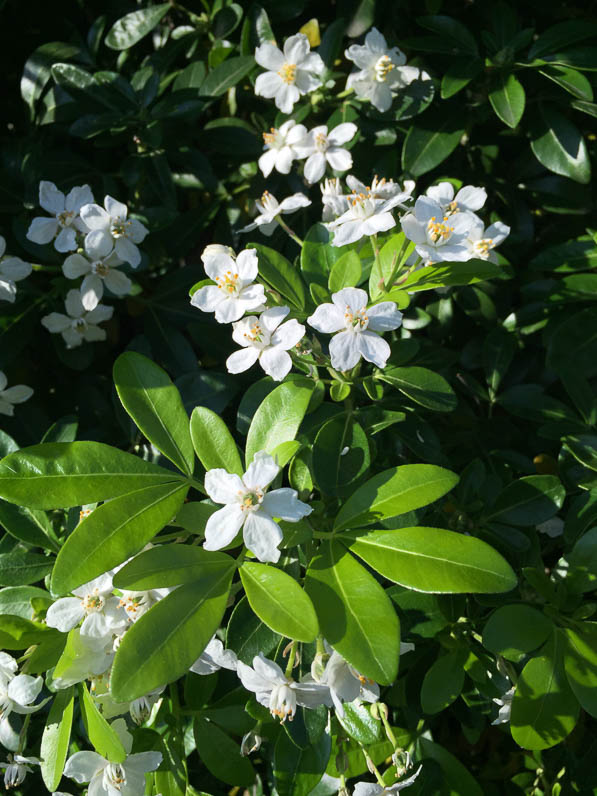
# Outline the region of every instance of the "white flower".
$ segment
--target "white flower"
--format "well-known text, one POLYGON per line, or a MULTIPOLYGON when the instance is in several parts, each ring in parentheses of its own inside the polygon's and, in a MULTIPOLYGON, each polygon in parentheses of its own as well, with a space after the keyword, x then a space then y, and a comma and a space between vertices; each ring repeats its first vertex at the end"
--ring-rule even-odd
POLYGON ((414 242, 417 254, 428 263, 443 261, 465 261, 470 259, 469 246, 466 241, 474 221, 474 216, 466 212, 446 215, 439 204, 428 196, 421 196, 416 200, 414 211, 403 217, 401 222, 404 233, 408 239, 414 242))
POLYGON ((254 731, 250 731, 243 736, 241 743, 240 751, 241 755, 246 757, 252 753, 257 751, 260 749, 263 739, 259 734, 254 731))
POLYGON ((195 291, 191 299, 191 304, 205 312, 215 312, 216 322, 227 323, 239 320, 246 312, 261 309, 265 301, 264 287, 253 283, 258 274, 258 261, 256 249, 249 249, 240 253, 236 261, 227 254, 219 254, 205 258, 204 266, 206 273, 216 284, 202 287, 195 291))
POLYGON ((124 719, 118 719, 110 725, 118 734, 127 754, 123 763, 112 763, 95 752, 87 751, 77 752, 67 760, 63 774, 79 783, 90 782, 88 792, 92 796, 142 796, 145 792, 145 774, 158 768, 162 760, 162 753, 150 751, 129 755, 132 746, 132 735, 127 731, 124 719))
POLYGON ((331 696, 335 707, 340 717, 344 716, 343 702, 352 702, 356 699, 361 699, 368 702, 376 702, 379 696, 379 686, 373 681, 360 675, 335 649, 331 654, 323 674, 318 682, 329 687, 331 696))
POLYGON ((427 196, 439 204, 444 214, 449 215, 456 212, 468 212, 473 214, 484 206, 487 196, 487 194, 484 188, 472 186, 464 186, 454 196, 454 186, 449 182, 445 181, 430 187, 426 192, 427 196))
POLYGON ((341 371, 350 370, 357 364, 361 357, 381 368, 385 367, 386 362, 391 353, 390 346, 376 332, 384 332, 396 329, 402 324, 402 314, 396 307, 394 302, 383 302, 367 308, 368 297, 366 291, 358 288, 345 288, 332 295, 332 304, 326 303, 319 306, 307 322, 319 332, 334 334, 329 346, 332 367, 341 371))
POLYGON ((290 311, 287 306, 269 308, 258 317, 249 316, 233 324, 233 340, 244 348, 230 355, 225 363, 230 373, 241 373, 258 361, 265 372, 276 381, 282 381, 291 369, 292 361, 287 351, 295 346, 305 335, 305 327, 293 319, 281 324, 290 311))
POLYGON ((226 255, 233 260, 236 260, 236 255, 234 251, 231 247, 220 244, 208 244, 203 251, 201 255, 201 259, 204 265, 209 261, 213 260, 217 255, 226 255))
POLYGON ((13 755, 8 755, 8 761, 4 762, 0 762, 0 766, 5 768, 4 781, 6 790, 18 787, 25 779, 27 773, 30 773, 34 770, 29 766, 34 765, 40 765, 40 759, 33 757, 25 757, 18 754, 13 755))
POLYGON ((349 209, 349 197, 343 193, 341 182, 339 178, 325 179, 320 186, 322 197, 322 202, 324 207, 322 217, 324 223, 333 221, 349 209))
POLYGON ((296 148, 300 158, 307 158, 304 168, 304 175, 309 183, 316 183, 324 176, 327 162, 334 171, 346 171, 352 167, 352 157, 349 151, 341 146, 354 137, 358 129, 354 123, 347 122, 336 126, 329 134, 327 126, 323 125, 312 129, 303 140, 298 143, 296 148))
POLYGON ((76 232, 88 232, 87 227, 80 217, 82 207, 94 202, 94 198, 88 185, 73 188, 66 197, 51 181, 41 181, 39 188, 39 202, 41 207, 54 217, 38 217, 33 219, 26 236, 31 241, 38 244, 46 244, 55 238, 54 245, 55 249, 60 252, 74 251, 77 247, 76 238, 76 232))
POLYGON ((374 27, 366 36, 364 45, 351 45, 345 52, 345 57, 354 62, 359 70, 350 74, 347 80, 346 89, 353 88, 358 98, 368 100, 381 112, 387 111, 391 105, 394 93, 425 74, 417 68, 406 66, 406 56, 396 47, 389 49, 385 37, 374 27))
POLYGON ((6 242, 4 237, 0 236, 0 301, 7 301, 13 303, 16 297, 16 282, 28 277, 32 271, 32 266, 19 258, 10 256, 4 257, 6 246, 6 242))
POLYGON ((266 178, 274 169, 283 174, 289 174, 292 162, 299 157, 296 146, 307 134, 306 127, 290 119, 282 124, 279 128, 271 128, 269 133, 263 133, 264 147, 265 151, 258 161, 259 167, 266 178))
POLYGON ((334 231, 333 246, 341 246, 358 241, 362 236, 369 236, 381 231, 385 231, 395 226, 395 220, 390 210, 410 199, 410 194, 406 192, 396 193, 388 199, 376 198, 368 187, 364 193, 354 193, 348 197, 349 208, 340 217, 328 224, 328 228, 334 231))
POLYGON ((13 712, 19 714, 29 714, 37 711, 48 701, 47 699, 36 705, 32 705, 42 689, 43 681, 42 677, 35 678, 29 675, 21 674, 8 678, 2 674, 0 678, 0 722, 5 723, 13 712))
POLYGON ((563 534, 564 528, 564 522, 561 518, 556 516, 536 526, 538 531, 547 535, 551 538, 555 538, 563 534))
POLYGON ((208 675, 214 673, 222 668, 236 671, 238 662, 236 654, 231 650, 225 650, 221 641, 214 636, 210 641, 200 656, 190 668, 190 671, 200 675, 208 675))
POLYGON ((92 311, 88 312, 84 308, 80 291, 72 288, 68 293, 65 301, 66 315, 54 312, 42 318, 41 323, 52 333, 61 333, 68 349, 81 345, 83 341, 90 342, 105 341, 107 336, 104 329, 99 328, 98 324, 111 319, 113 312, 113 307, 98 304, 92 311))
POLYGON ((516 688, 513 686, 508 690, 499 698, 493 698, 493 702, 500 706, 499 709, 497 718, 491 723, 493 725, 504 724, 510 721, 511 710, 513 698, 516 688))
POLYGON ((134 591, 124 590, 121 592, 119 604, 124 610, 129 620, 135 622, 152 607, 172 591, 174 587, 167 587, 142 591, 134 591))
POLYGON ((11 417, 14 413, 14 404, 22 403, 26 401, 32 396, 34 391, 31 387, 24 385, 16 385, 10 388, 6 389, 7 379, 4 372, 0 371, 0 413, 11 417))
POLYGON ((308 37, 300 33, 287 38, 282 51, 269 41, 261 45, 255 50, 255 58, 258 64, 268 71, 258 76, 255 85, 255 95, 267 98, 274 98, 277 108, 285 114, 290 114, 299 97, 316 89, 322 84, 320 76, 326 68, 320 56, 311 52, 308 37))
POLYGON ((18 669, 18 665, 15 659, 7 653, 2 651, 0 654, 0 676, 4 676, 7 679, 11 679, 16 673, 18 669))
POLYGON ((494 263, 498 262, 497 254, 492 250, 501 243, 509 234, 511 228, 499 221, 484 229, 483 222, 475 217, 473 224, 470 229, 466 240, 468 247, 469 257, 478 259, 487 260, 494 263))
POLYGON ((61 689, 65 688, 88 679, 97 678, 105 674, 112 664, 114 653, 112 637, 106 637, 104 646, 100 647, 97 640, 89 636, 82 636, 78 628, 69 633, 67 645, 68 664, 63 665, 62 658, 57 665, 57 672, 52 681, 54 687, 61 689))
POLYGON ((100 257, 94 260, 77 253, 71 255, 67 257, 62 267, 64 275, 69 279, 75 279, 82 275, 86 275, 80 289, 83 307, 88 311, 95 309, 103 297, 104 285, 116 295, 121 296, 129 294, 132 286, 131 280, 116 268, 124 263, 113 250, 107 257, 100 257))
POLYGON ((276 217, 281 214, 287 214, 292 213, 303 207, 309 206, 311 202, 304 194, 300 192, 286 198, 280 202, 270 192, 266 191, 262 194, 261 200, 256 202, 258 214, 255 220, 240 230, 240 232, 248 232, 258 227, 262 233, 268 236, 272 234, 278 223, 276 217))
POLYGON ((121 631, 126 626, 126 616, 120 604, 119 598, 112 595, 112 574, 106 573, 72 591, 75 597, 60 598, 49 607, 46 616, 46 624, 63 632, 68 632, 82 622, 80 631, 82 636, 87 637, 92 645, 96 639, 99 647, 105 646, 107 638, 121 631))
POLYGON ((422 768, 420 765, 416 772, 406 779, 385 788, 376 783, 359 782, 354 787, 353 792, 353 796, 390 796, 412 785, 415 780, 418 776, 422 768))
POLYGON ((81 217, 86 225, 90 229, 85 239, 85 246, 86 250, 93 252, 93 258, 105 257, 114 249, 117 255, 122 261, 127 262, 133 267, 137 267, 142 259, 137 244, 143 241, 148 232, 145 226, 139 221, 135 219, 128 219, 128 209, 126 205, 107 195, 104 200, 104 208, 96 204, 86 204, 81 210, 81 217))
POLYGON ((286 677, 279 666, 274 662, 266 658, 261 653, 253 658, 253 668, 239 661, 237 671, 239 678, 246 689, 255 693, 257 701, 269 709, 272 716, 280 718, 282 723, 287 719, 292 720, 296 711, 297 705, 312 708, 322 705, 331 706, 331 699, 328 687, 314 682, 298 683, 286 677))
POLYGON ((400 194, 404 195, 402 201, 406 201, 411 198, 413 192, 415 187, 415 181, 411 180, 405 180, 403 188, 396 182, 390 179, 383 178, 379 178, 375 175, 369 187, 352 175, 347 175, 346 181, 353 194, 368 194, 371 198, 385 200, 390 199, 400 194))
POLYGON ((273 516, 294 523, 311 513, 311 507, 298 500, 297 491, 289 488, 276 489, 268 493, 267 488, 279 473, 280 469, 271 455, 261 451, 255 454, 253 461, 242 478, 235 474, 230 474, 221 468, 209 470, 205 477, 205 490, 212 501, 226 505, 210 516, 206 524, 204 548, 208 550, 218 550, 230 544, 242 527, 245 546, 261 561, 278 562, 280 555, 278 546, 282 539, 282 533, 273 516))

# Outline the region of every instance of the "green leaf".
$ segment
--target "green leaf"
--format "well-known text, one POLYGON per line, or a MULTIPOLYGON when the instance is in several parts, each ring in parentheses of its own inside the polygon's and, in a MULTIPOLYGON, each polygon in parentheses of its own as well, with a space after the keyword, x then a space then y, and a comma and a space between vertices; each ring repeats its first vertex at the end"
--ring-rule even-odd
POLYGON ((243 468, 239 452, 226 424, 217 414, 206 407, 199 406, 194 409, 191 416, 190 431, 193 445, 198 458, 206 471, 211 469, 222 468, 228 472, 243 476, 243 468))
POLYGON ((239 56, 228 58, 221 64, 210 71, 201 86, 200 90, 201 96, 217 97, 222 95, 230 88, 236 85, 249 74, 255 65, 255 60, 253 56, 239 56))
POLYGON ((474 284, 478 282, 496 278, 501 279, 508 278, 504 271, 499 265, 484 260, 471 260, 463 263, 437 263, 415 271, 406 277, 399 280, 401 290, 407 290, 413 292, 435 289, 439 287, 456 286, 474 284))
POLYGON ((516 576, 504 558, 486 543, 473 537, 438 528, 424 527, 413 527, 390 531, 372 531, 351 541, 347 540, 350 549, 374 569, 390 580, 418 591, 438 593, 496 593, 508 591, 516 586, 516 576))
POLYGON ((442 746, 420 735, 417 741, 418 753, 417 757, 421 759, 431 759, 439 765, 443 776, 441 784, 444 791, 451 796, 483 796, 484 792, 466 767, 453 755, 442 746))
POLYGON ((370 466, 370 451, 367 436, 358 422, 351 416, 334 416, 322 426, 315 439, 312 452, 312 474, 321 491, 329 495, 343 496, 350 492, 363 478, 370 466))
POLYGON ((155 6, 132 12, 116 21, 106 36, 105 43, 108 47, 114 50, 126 50, 134 45, 155 28, 172 7, 169 3, 164 3, 155 6))
POLYGON ((277 633, 291 639, 306 642, 314 641, 319 631, 316 614, 311 601, 295 579, 283 571, 271 566, 245 561, 240 569, 240 574, 247 598, 252 609, 265 624, 277 633))
POLYGON ((57 789, 63 774, 70 741, 74 703, 74 691, 73 686, 56 692, 43 732, 40 752, 41 762, 41 776, 49 792, 53 792, 57 789))
POLYGON ((226 646, 233 649, 240 660, 251 666, 254 658, 261 652, 267 656, 280 641, 280 636, 263 623, 252 610, 246 597, 242 597, 234 608, 227 627, 226 646))
POLYGON ((577 540, 572 550, 567 556, 570 567, 574 575, 574 581, 575 590, 584 592, 594 589, 597 582, 597 526, 590 529, 577 540))
POLYGON ((489 100, 496 114, 508 127, 513 128, 517 127, 524 112, 525 106, 525 92, 522 85, 513 73, 506 75, 500 75, 497 79, 497 84, 489 93, 489 100))
POLYGON ((510 365, 517 348, 515 336, 498 327, 489 333, 486 337, 483 346, 483 365, 488 386, 493 393, 496 393, 504 376, 510 365))
POLYGON ((36 105, 51 77, 51 66, 58 61, 76 57, 80 52, 80 47, 62 42, 48 42, 37 48, 27 60, 24 66, 20 84, 21 96, 30 109, 32 119, 34 118, 36 105))
POLYGON ((349 251, 344 254, 334 263, 328 279, 328 288, 331 293, 336 292, 346 287, 354 287, 358 285, 361 278, 362 271, 360 258, 355 251, 349 251))
POLYGON ((206 524, 210 516, 217 511, 220 507, 204 500, 200 502, 184 503, 180 508, 176 516, 176 524, 182 526, 185 530, 195 534, 204 534, 206 524))
POLYGON ((118 735, 101 714, 90 695, 85 684, 81 682, 78 686, 79 702, 83 721, 89 740, 98 754, 114 763, 123 763, 126 757, 126 752, 118 735))
POLYGON ((361 703, 357 699, 353 702, 344 704, 344 716, 340 716, 337 712, 336 717, 343 728, 349 735, 361 744, 368 745, 380 740, 382 727, 381 721, 372 717, 369 706, 361 703))
POLYGON ((51 531, 51 525, 45 513, 8 503, 0 500, 0 524, 10 535, 30 545, 45 548, 49 548, 56 552, 60 549, 58 544, 49 535, 51 531))
POLYGON ((327 289, 329 277, 334 264, 339 260, 348 249, 344 247, 334 247, 330 242, 330 234, 327 228, 321 223, 317 223, 308 230, 300 256, 300 265, 303 276, 308 285, 316 284, 327 289))
POLYGON ((0 554, 0 586, 16 586, 32 584, 43 579, 52 569, 53 559, 40 554, 16 552, 0 554))
POLYGON ((553 65, 540 69, 540 73, 563 88, 571 94, 583 101, 591 103, 594 96, 592 87, 590 82, 582 73, 568 67, 564 66, 553 65))
POLYGON ((150 486, 157 486, 178 480, 180 476, 151 463, 107 445, 95 442, 74 442, 35 445, 10 454, 0 462, 0 496, 12 503, 40 509, 65 508, 111 499, 150 486))
POLYGON ((200 580, 204 577, 210 577, 211 573, 231 565, 231 558, 223 553, 208 551, 192 546, 180 544, 169 544, 154 547, 139 554, 115 574, 113 581, 115 588, 138 591, 169 587, 200 580))
POLYGON ((148 358, 135 352, 125 352, 119 356, 114 365, 113 372, 114 382, 120 399, 124 407, 144 435, 174 464, 187 475, 192 475, 194 464, 194 454, 189 427, 189 420, 179 392, 163 369, 158 366, 148 358))
POLYGON ((522 604, 513 604, 499 607, 490 617, 483 630, 483 645, 492 652, 514 662, 518 662, 527 654, 538 648, 549 638, 554 628, 553 623, 540 611, 528 605, 522 604))
POLYGON ((449 114, 445 110, 439 111, 431 109, 411 125, 404 141, 402 152, 402 168, 416 178, 430 171, 445 160, 456 147, 465 131, 462 125, 462 117, 449 114))
POLYGON ((537 525, 552 518, 562 506, 567 492, 558 477, 551 475, 538 475, 524 477, 508 485, 498 496, 490 512, 484 519, 525 526, 537 525))
POLYGON ((432 15, 417 17, 417 22, 424 27, 443 37, 444 41, 448 40, 451 46, 451 51, 454 55, 465 54, 474 56, 478 54, 477 42, 475 37, 466 26, 457 20, 451 17, 443 15, 432 15))
POLYGON ((463 688, 465 672, 463 665, 466 658, 466 651, 458 650, 439 656, 427 671, 424 677, 421 690, 421 704, 424 714, 435 714, 449 707, 459 696, 463 688))
POLYGON ((34 613, 32 602, 33 599, 39 600, 46 599, 50 604, 51 598, 48 592, 43 589, 31 586, 16 586, 4 588, 0 591, 0 615, 5 615, 20 616, 26 619, 33 619, 34 613))
POLYGON ((391 367, 379 371, 375 377, 394 386, 414 401, 432 411, 449 412, 454 410, 457 405, 458 400, 450 385, 443 377, 431 370, 415 366, 406 367, 391 367))
POLYGON ((581 372, 588 378, 597 373, 597 316, 592 306, 579 312, 575 312, 557 327, 557 334, 552 335, 548 348, 548 365, 556 371, 565 370, 570 366, 570 352, 574 351, 574 367, 581 372))
POLYGON ((239 746, 213 722, 200 715, 196 717, 192 727, 198 753, 202 761, 213 776, 225 783, 238 786, 250 786, 255 780, 255 772, 251 763, 247 758, 241 756, 239 746))
POLYGON ((305 581, 305 589, 314 604, 322 634, 344 658, 364 676, 383 684, 389 684, 396 679, 399 655, 399 622, 390 600, 375 578, 348 553, 338 542, 326 542, 321 545, 318 554, 311 561, 305 581))
POLYGON ((567 118, 556 111, 551 106, 540 104, 537 111, 533 116, 531 148, 538 161, 548 170, 569 178, 583 184, 589 184, 591 177, 591 167, 586 145, 581 133, 567 118))
POLYGON ((414 510, 430 504, 447 493, 458 483, 459 477, 450 471, 434 465, 416 464, 391 468, 378 474, 357 489, 342 507, 336 518, 334 525, 335 530, 360 527, 414 510))
POLYGON ((285 442, 294 440, 305 414, 314 389, 313 382, 304 379, 283 383, 270 392, 261 403, 253 416, 247 435, 245 458, 247 468, 252 461, 256 452, 263 451, 272 454, 277 447, 285 442))
POLYGON ((511 718, 511 728, 512 736, 516 743, 525 749, 538 750, 550 748, 565 739, 575 726, 579 716, 579 705, 568 683, 563 664, 563 637, 556 631, 543 649, 541 655, 533 658, 526 664, 520 675, 512 703, 511 718))
POLYGON ((593 622, 584 622, 578 630, 570 628, 563 628, 565 645, 564 652, 564 665, 569 685, 584 710, 592 716, 597 718, 597 624, 593 622))
POLYGON ((320 735, 318 741, 304 749, 297 747, 286 733, 282 732, 278 737, 274 750, 274 759, 273 763, 276 791, 280 796, 309 796, 321 779, 328 763, 331 749, 331 740, 329 735, 325 732, 320 735))
POLYGON ((114 699, 121 702, 130 701, 143 695, 151 690, 181 677, 197 659, 219 626, 226 607, 234 565, 232 561, 220 567, 214 567, 214 571, 199 581, 182 585, 161 600, 131 626, 125 635, 115 656, 111 677, 111 689, 114 699))
MULTIPOLYGON (((566 447, 578 461, 586 467, 597 471, 597 435, 593 434, 581 434, 574 436, 569 436, 565 437, 566 447)), ((0 521, 2 515, 0 510, 0 521)))
POLYGON ((259 266, 259 276, 295 308, 301 310, 305 309, 306 298, 304 285, 298 272, 286 258, 270 247, 255 243, 248 243, 247 248, 253 248, 257 251, 259 266))
POLYGON ((597 24, 591 20, 586 19, 572 19, 553 25, 539 35, 530 48, 528 55, 529 61, 558 51, 559 49, 591 37, 597 35, 597 24))
POLYGON ((442 99, 447 99, 455 95, 461 90, 474 78, 483 70, 483 61, 479 58, 461 58, 459 59, 454 59, 442 77, 441 86, 441 95, 442 99))
POLYGON ((35 644, 40 644, 55 636, 55 632, 45 624, 39 622, 35 622, 21 616, 0 615, 0 645, 5 649, 23 650, 35 644))
POLYGON ((67 593, 127 560, 131 556, 136 554, 174 517, 184 500, 188 487, 177 482, 145 488, 107 501, 82 520, 66 541, 57 558, 52 577, 52 591, 57 594, 67 593))

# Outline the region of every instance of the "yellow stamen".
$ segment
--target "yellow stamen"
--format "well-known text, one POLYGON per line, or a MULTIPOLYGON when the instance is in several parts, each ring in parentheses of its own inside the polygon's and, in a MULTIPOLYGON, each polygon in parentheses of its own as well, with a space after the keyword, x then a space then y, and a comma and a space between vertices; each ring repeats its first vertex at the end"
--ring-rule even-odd
POLYGON ((277 73, 285 83, 289 85, 295 83, 296 72, 297 66, 294 64, 285 63, 277 73))

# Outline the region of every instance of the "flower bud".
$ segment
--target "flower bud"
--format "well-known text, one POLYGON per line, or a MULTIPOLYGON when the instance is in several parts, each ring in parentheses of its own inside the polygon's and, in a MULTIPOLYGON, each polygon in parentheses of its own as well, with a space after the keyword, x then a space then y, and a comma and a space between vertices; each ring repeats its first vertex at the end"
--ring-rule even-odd
POLYGON ((311 674, 313 678, 316 682, 320 682, 325 670, 328 661, 331 656, 327 653, 323 652, 316 655, 311 665, 311 674))

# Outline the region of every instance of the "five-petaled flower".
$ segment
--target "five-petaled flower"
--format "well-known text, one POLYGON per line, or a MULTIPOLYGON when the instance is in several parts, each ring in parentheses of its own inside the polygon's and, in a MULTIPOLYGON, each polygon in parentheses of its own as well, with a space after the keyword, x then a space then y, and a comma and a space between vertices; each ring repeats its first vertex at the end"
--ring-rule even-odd
POLYGON ((358 98, 368 100, 381 112, 387 111, 390 107, 395 93, 420 77, 426 77, 425 73, 414 67, 406 66, 406 56, 396 47, 389 49, 385 37, 374 27, 366 36, 364 45, 353 44, 345 52, 346 58, 354 62, 359 69, 349 75, 346 84, 347 89, 353 88, 358 98))
POLYGON ((117 268, 124 263, 113 250, 107 257, 94 258, 92 252, 86 251, 87 256, 77 253, 70 255, 63 264, 62 269, 65 276, 70 280, 85 275, 80 288, 82 303, 85 310, 90 311, 97 307, 103 296, 104 286, 117 296, 123 296, 130 293, 132 285, 131 280, 117 268))
POLYGON ((275 104, 282 113, 290 114, 294 105, 300 96, 313 91, 323 84, 320 77, 326 67, 318 54, 311 53, 308 37, 300 33, 287 38, 282 51, 269 41, 261 45, 255 50, 255 61, 268 71, 258 76, 255 83, 255 92, 257 96, 275 99, 275 104))
POLYGON ((327 162, 334 171, 346 171, 352 167, 352 157, 349 151, 341 146, 348 142, 356 135, 358 128, 353 122, 346 122, 335 127, 330 133, 325 125, 319 126, 311 130, 302 141, 297 144, 296 149, 300 158, 307 158, 304 168, 304 176, 309 183, 316 183, 324 176, 327 162))
POLYGON ((407 238, 415 243, 416 252, 427 263, 443 261, 452 261, 461 262, 470 259, 469 247, 467 243, 467 237, 475 219, 473 215, 467 212, 460 212, 449 215, 444 213, 441 206, 434 200, 426 196, 420 196, 416 201, 413 212, 407 214, 401 220, 402 228, 407 238))
POLYGON ((225 504, 223 508, 211 515, 206 523, 204 549, 209 550, 218 550, 230 544, 242 527, 245 546, 261 561, 278 562, 280 555, 279 544, 282 540, 282 531, 273 518, 277 517, 290 522, 297 522, 312 512, 312 508, 299 500, 297 491, 290 488, 281 488, 268 492, 268 488, 281 470, 272 456, 263 451, 256 452, 252 462, 243 476, 232 474, 221 468, 209 470, 205 477, 205 489, 209 497, 216 503, 225 504))
POLYGON ((467 212, 473 214, 484 206, 487 196, 487 194, 484 188, 475 186, 464 186, 455 194, 454 186, 450 182, 444 181, 427 189, 426 195, 439 204, 444 215, 450 215, 457 212, 467 212))
POLYGON ((127 262, 133 267, 137 267, 141 260, 141 254, 136 244, 141 243, 148 233, 147 229, 138 219, 128 219, 128 207, 106 194, 104 201, 104 208, 97 204, 91 203, 81 208, 81 217, 89 230, 85 240, 85 249, 93 251, 93 258, 106 257, 113 249, 122 261, 127 262))
POLYGON ((11 417, 14 413, 14 404, 22 403, 28 400, 33 394, 33 389, 26 385, 16 385, 10 388, 6 389, 7 379, 4 372, 0 371, 0 413, 11 417))
POLYGON ((34 765, 40 765, 40 759, 33 757, 25 757, 19 754, 9 755, 7 762, 0 762, 0 767, 5 768, 4 781, 5 789, 12 789, 17 787, 22 784, 25 779, 27 773, 30 773, 34 770, 29 766, 34 765))
POLYGON ((328 228, 334 231, 333 246, 341 246, 358 241, 362 236, 369 236, 381 231, 385 231, 395 226, 395 220, 390 210, 410 200, 410 193, 404 191, 397 193, 386 199, 377 198, 368 187, 364 193, 354 193, 348 197, 349 208, 341 216, 328 224, 328 228))
POLYGON ((37 217, 33 219, 27 233, 27 238, 36 244, 47 244, 55 238, 54 243, 55 249, 60 252, 74 251, 77 247, 76 238, 77 232, 87 233, 88 229, 80 214, 83 207, 95 201, 88 185, 73 188, 66 197, 53 183, 48 181, 41 181, 39 187, 39 202, 41 207, 53 217, 37 217))
POLYGON ((257 701, 269 709, 272 716, 280 718, 282 723, 287 719, 292 721, 298 705, 309 708, 314 708, 320 705, 331 706, 331 697, 328 687, 314 682, 296 682, 285 676, 280 667, 274 662, 266 658, 261 653, 253 658, 253 668, 239 661, 237 673, 243 685, 246 689, 255 693, 257 701))
POLYGON ((41 319, 41 323, 52 333, 61 333, 68 349, 81 345, 83 341, 90 342, 104 341, 107 337, 105 329, 99 328, 98 324, 110 319, 113 314, 113 307, 98 304, 92 311, 86 311, 82 301, 80 290, 72 289, 67 294, 65 301, 66 315, 59 313, 53 312, 41 319))
POLYGON ((258 214, 252 222, 240 230, 240 232, 248 232, 258 227, 263 234, 270 236, 273 232, 278 224, 277 215, 292 213, 299 209, 310 205, 311 201, 304 194, 299 192, 288 197, 279 202, 269 191, 265 191, 262 195, 260 200, 255 202, 258 214))
POLYGON ((402 323, 402 314, 392 301, 382 302, 367 308, 368 298, 366 291, 358 288, 345 288, 332 295, 332 303, 324 303, 317 308, 314 314, 307 319, 308 323, 320 332, 334 334, 329 346, 332 367, 341 371, 350 370, 358 363, 361 357, 381 368, 385 367, 386 362, 391 352, 390 345, 375 332, 384 332, 397 329, 402 323))
POLYGON ((292 162, 299 157, 296 146, 307 134, 306 127, 290 119, 282 124, 279 128, 271 128, 269 132, 263 134, 265 152, 259 157, 258 165, 265 177, 269 176, 273 169, 283 174, 289 174, 292 162))
POLYGON ((11 256, 4 256, 6 248, 6 242, 4 237, 0 236, 0 300, 14 303, 16 296, 16 282, 28 277, 31 273, 32 269, 32 265, 17 257, 11 256))
POLYGON ((245 317, 233 325, 233 339, 244 348, 230 355, 225 363, 230 373, 241 373, 258 361, 265 372, 276 381, 283 380, 292 367, 292 360, 287 352, 301 340, 305 333, 305 327, 294 319, 281 323, 290 311, 287 306, 269 308, 258 317, 254 316, 245 317))
POLYGON ((499 262, 497 256, 493 249, 499 245, 509 234, 511 228, 499 221, 484 229, 483 222, 475 217, 466 240, 470 257, 489 261, 495 263, 499 262))
POLYGON ((249 249, 240 253, 235 261, 229 254, 222 253, 204 258, 204 267, 207 274, 216 284, 202 287, 196 290, 191 299, 191 304, 205 312, 214 312, 216 320, 220 323, 229 323, 239 320, 246 312, 261 309, 265 301, 264 286, 254 283, 258 273, 258 257, 255 249, 249 249))

